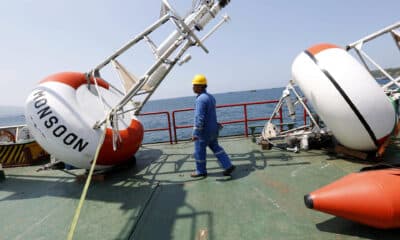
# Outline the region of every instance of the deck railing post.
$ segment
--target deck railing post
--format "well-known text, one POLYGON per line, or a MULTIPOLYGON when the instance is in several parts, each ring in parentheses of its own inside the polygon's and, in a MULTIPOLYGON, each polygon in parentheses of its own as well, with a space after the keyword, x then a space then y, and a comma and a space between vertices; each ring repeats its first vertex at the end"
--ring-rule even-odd
POLYGON ((248 125, 247 110, 247 104, 245 104, 243 105, 244 109, 244 113, 245 129, 245 136, 248 137, 248 125))
POLYGON ((172 138, 171 125, 170 113, 168 112, 165 114, 167 115, 168 123, 168 130, 169 134, 170 144, 173 144, 172 138))
POLYGON ((145 129, 144 132, 148 132, 163 131, 167 131, 168 129, 170 144, 173 144, 172 139, 171 125, 170 114, 169 112, 148 112, 146 113, 140 113, 139 116, 159 115, 165 115, 167 116, 167 120, 168 126, 165 128, 157 128, 145 129))
POLYGON ((174 141, 176 145, 178 143, 177 136, 177 131, 176 122, 175 113, 177 112, 173 111, 172 114, 173 123, 174 135, 174 141))

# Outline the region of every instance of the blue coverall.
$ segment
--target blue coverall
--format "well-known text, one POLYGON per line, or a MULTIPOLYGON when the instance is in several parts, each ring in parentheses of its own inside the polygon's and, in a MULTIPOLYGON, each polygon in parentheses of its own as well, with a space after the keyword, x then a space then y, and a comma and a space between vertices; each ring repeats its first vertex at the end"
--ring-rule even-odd
POLYGON ((213 152, 222 166, 222 168, 226 170, 232 166, 230 159, 223 149, 218 143, 218 126, 216 114, 216 102, 214 97, 205 90, 199 94, 196 99, 195 108, 194 127, 192 135, 198 139, 194 142, 195 148, 194 156, 196 163, 196 174, 207 174, 206 165, 206 147, 208 146, 213 152))

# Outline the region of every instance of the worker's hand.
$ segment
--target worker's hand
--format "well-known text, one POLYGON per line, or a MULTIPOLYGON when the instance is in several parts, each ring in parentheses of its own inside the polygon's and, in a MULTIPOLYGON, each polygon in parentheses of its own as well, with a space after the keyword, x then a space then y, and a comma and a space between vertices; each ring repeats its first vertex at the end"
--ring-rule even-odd
POLYGON ((192 136, 191 140, 194 141, 196 141, 198 138, 199 137, 193 136, 192 136))

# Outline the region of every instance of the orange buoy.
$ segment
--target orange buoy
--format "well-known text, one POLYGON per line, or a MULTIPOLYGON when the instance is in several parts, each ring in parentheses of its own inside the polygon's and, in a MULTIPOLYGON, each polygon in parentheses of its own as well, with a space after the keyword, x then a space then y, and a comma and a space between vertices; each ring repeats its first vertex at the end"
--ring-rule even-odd
MULTIPOLYGON (((93 78, 89 79, 84 73, 70 72, 62 72, 46 77, 31 93, 26 100, 25 116, 27 125, 35 139, 43 148, 57 159, 70 165, 80 168, 89 169, 93 160, 104 129, 98 129, 92 128, 97 122, 105 117, 105 113, 118 103, 122 96, 108 85, 109 84, 100 78, 96 78, 98 87, 94 86, 95 82, 93 78), (99 101, 100 96, 103 103, 99 101)), ((142 124, 133 114, 120 114, 114 124, 119 127, 115 131, 107 127, 104 141, 101 146, 99 155, 96 165, 96 169, 103 169, 132 161, 134 155, 138 150, 143 140, 144 130, 142 124), (113 134, 118 136, 114 149, 113 134)))
POLYGON ((400 169, 390 168, 389 169, 381 170, 368 171, 350 174, 309 194, 304 196, 305 205, 309 208, 344 218, 374 227, 384 229, 400 227, 400 169))

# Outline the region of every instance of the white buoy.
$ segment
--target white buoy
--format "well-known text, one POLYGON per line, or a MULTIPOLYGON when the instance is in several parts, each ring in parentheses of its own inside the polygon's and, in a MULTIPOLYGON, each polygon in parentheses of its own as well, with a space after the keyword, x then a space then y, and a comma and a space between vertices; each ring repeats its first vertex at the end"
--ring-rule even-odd
MULTIPOLYGON (((31 93, 26 100, 25 114, 26 122, 33 136, 44 149, 59 160, 76 167, 88 169, 94 157, 103 129, 92 129, 98 119, 103 119, 107 110, 118 102, 120 96, 110 89, 108 83, 97 77, 99 94, 91 78, 89 87, 86 75, 82 73, 65 72, 52 75, 43 80, 31 93), (100 94, 104 106, 99 99, 100 94)), ((96 169, 105 168, 132 160, 142 141, 144 131, 141 123, 129 114, 118 118, 119 138, 117 152, 113 150, 112 129, 107 128, 105 139, 100 151, 96 169)))
POLYGON ((320 44, 309 48, 297 56, 292 66, 292 75, 293 79, 301 89, 307 99, 324 122, 332 131, 337 140, 345 146, 356 150, 367 151, 377 150, 392 132, 395 126, 396 120, 395 110, 387 96, 369 72, 355 59, 347 52, 343 49, 333 44, 320 44))

